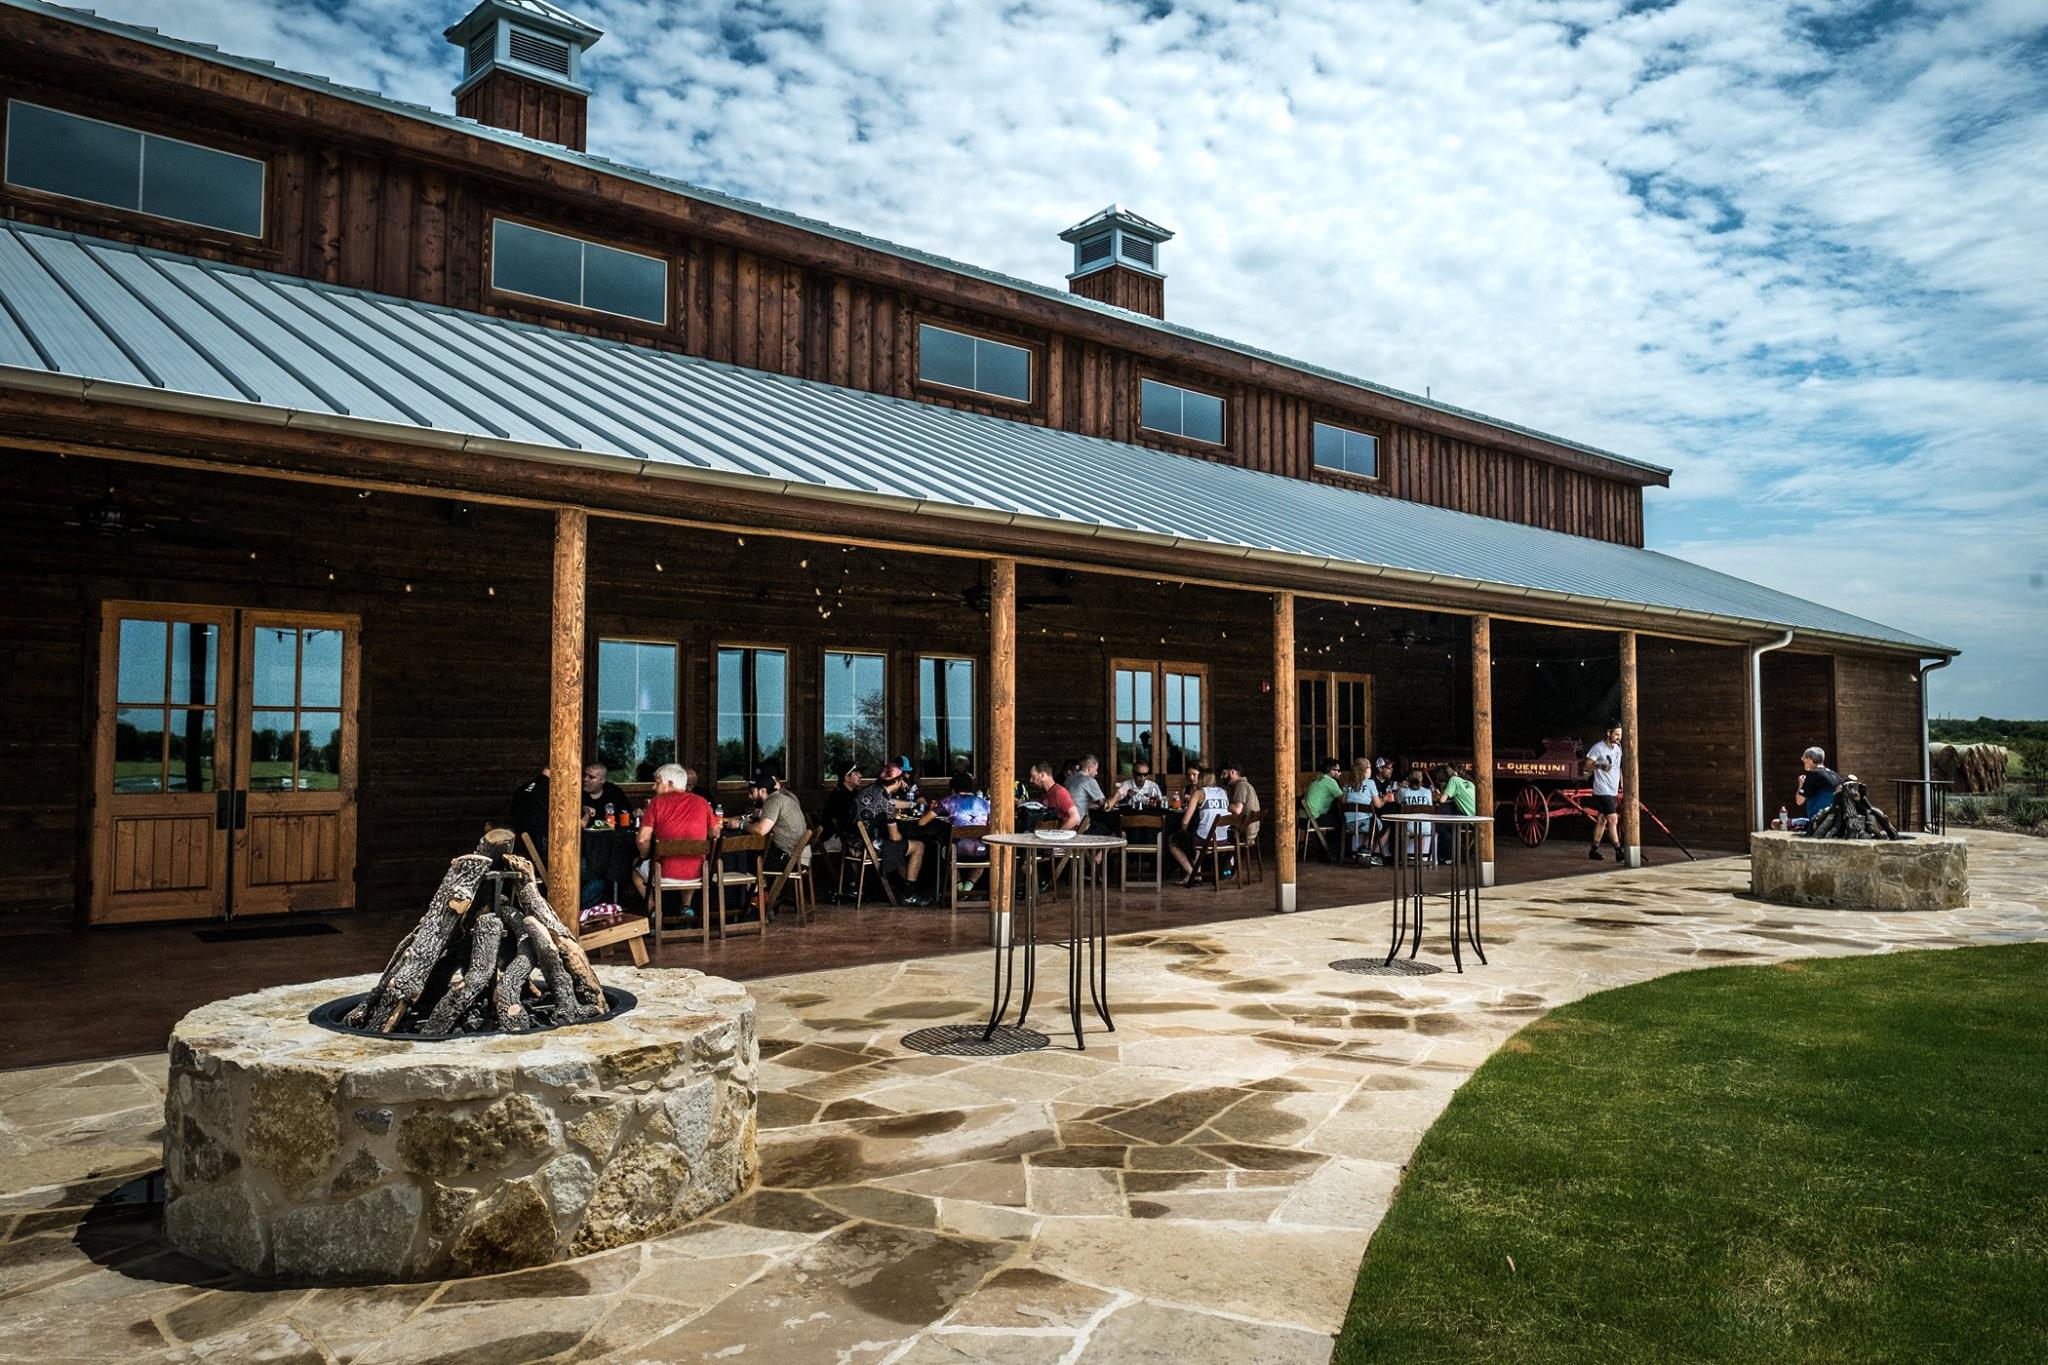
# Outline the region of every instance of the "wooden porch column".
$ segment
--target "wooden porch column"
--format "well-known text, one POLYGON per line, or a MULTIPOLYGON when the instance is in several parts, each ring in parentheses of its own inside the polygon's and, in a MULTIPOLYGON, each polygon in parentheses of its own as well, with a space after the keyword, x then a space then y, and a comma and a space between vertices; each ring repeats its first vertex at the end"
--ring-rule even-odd
POLYGON ((1274 732, 1275 774, 1273 788, 1276 912, 1287 913, 1297 909, 1296 841, 1297 837, 1297 691, 1295 671, 1296 640, 1293 593, 1274 593, 1274 732))
POLYGON ((578 507, 557 510, 553 567, 550 701, 548 869, 556 885, 549 886, 549 895, 573 913, 580 887, 580 845, 588 514, 578 507))
MULTIPOLYGON (((992 563, 989 621, 989 677, 990 719, 988 787, 990 802, 989 829, 994 833, 1014 833, 1016 766, 1016 560, 998 557, 992 563)), ((1008 926, 1000 908, 1008 905, 1010 855, 999 849, 991 859, 990 888, 994 937, 998 947, 1007 942, 1008 926)))
POLYGON ((1628 867, 1641 867, 1641 803, 1639 790, 1638 677, 1637 633, 1631 631, 1620 632, 1620 652, 1621 722, 1624 737, 1623 744, 1621 831, 1628 867))
MULTIPOLYGON (((1493 744, 1492 667, 1490 617, 1476 614, 1471 620, 1471 647, 1475 814, 1493 816, 1495 803, 1493 744)), ((1496 830, 1493 824, 1477 826, 1477 848, 1481 886, 1495 885, 1496 830)))

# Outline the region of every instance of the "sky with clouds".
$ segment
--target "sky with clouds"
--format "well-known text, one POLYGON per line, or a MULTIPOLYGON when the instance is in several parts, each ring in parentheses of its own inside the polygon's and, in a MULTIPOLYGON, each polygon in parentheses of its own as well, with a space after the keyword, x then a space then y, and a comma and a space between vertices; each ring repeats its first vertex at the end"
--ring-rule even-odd
MULTIPOLYGON (((1845 3, 1385 0, 579 0, 565 6, 608 32, 587 57, 593 151, 995 269, 1058 285, 1071 262, 1057 231, 1115 200, 1178 231, 1161 256, 1174 320, 1672 467, 1673 486, 1648 498, 1650 545, 1962 647, 1963 659, 1931 680, 1936 714, 2048 717, 2048 9, 2040 0, 1845 3)), ((439 31, 467 7, 457 0, 93 0, 98 11, 446 109, 460 61, 439 31)))

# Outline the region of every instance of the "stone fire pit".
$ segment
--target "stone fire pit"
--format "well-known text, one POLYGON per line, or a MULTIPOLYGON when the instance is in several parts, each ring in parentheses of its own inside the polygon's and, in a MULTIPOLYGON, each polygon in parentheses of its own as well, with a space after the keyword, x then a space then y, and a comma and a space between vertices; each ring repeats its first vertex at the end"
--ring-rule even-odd
POLYGON ((1967 844, 1962 838, 1946 836, 1916 835, 1898 840, 1811 838, 1789 831, 1769 830, 1750 834, 1752 894, 1773 902, 1824 907, 1884 911, 1956 910, 1968 903, 1967 844))
POLYGON ((288 1281, 332 1283, 422 1280, 481 1274, 547 1263, 657 1236, 736 1196, 756 1175, 756 1038, 753 1001, 739 985, 694 971, 598 969, 605 984, 637 994, 637 1007, 620 1016, 543 1032, 415 1042, 339 1033, 309 1022, 316 1005, 375 986, 375 975, 288 986, 217 1002, 188 1014, 172 1032, 165 1134, 166 1232, 173 1245, 202 1260, 288 1281))

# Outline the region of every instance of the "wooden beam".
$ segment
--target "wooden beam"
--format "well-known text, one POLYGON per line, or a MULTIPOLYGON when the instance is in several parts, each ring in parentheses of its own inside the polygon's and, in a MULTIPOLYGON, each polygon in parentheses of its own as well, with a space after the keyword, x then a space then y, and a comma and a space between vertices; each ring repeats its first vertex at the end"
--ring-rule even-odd
POLYGON ((1275 843, 1275 910, 1285 913, 1296 909, 1298 872, 1296 864, 1297 814, 1297 690, 1295 674, 1296 637, 1293 593, 1274 593, 1273 698, 1275 763, 1273 800, 1275 843))
MULTIPOLYGON (((1482 815, 1495 815, 1495 785, 1494 781, 1491 622, 1489 616, 1479 615, 1471 620, 1472 719, 1474 761, 1475 813, 1482 815)), ((1494 885, 1497 828, 1488 823, 1477 828, 1481 885, 1494 885)))
POLYGON ((556 513, 552 597, 550 704, 549 873, 553 881, 548 893, 562 915, 573 915, 578 907, 574 898, 580 886, 581 771, 583 763, 583 720, 588 514, 580 509, 563 508, 556 513))
MULTIPOLYGON (((988 787, 990 802, 989 827, 993 833, 1014 832, 1016 768, 1016 560, 998 557, 992 561, 989 618, 989 684, 990 713, 988 787)), ((991 904, 999 910, 1008 904, 1010 867, 1008 855, 1000 850, 991 859, 991 904)), ((1002 925, 998 925, 998 946, 1002 943, 1002 925)))
POLYGON ((1623 745, 1621 833, 1629 867, 1641 867, 1641 805, 1639 789, 1638 680, 1638 655, 1636 632, 1624 631, 1619 636, 1621 707, 1620 721, 1623 732, 1623 745))

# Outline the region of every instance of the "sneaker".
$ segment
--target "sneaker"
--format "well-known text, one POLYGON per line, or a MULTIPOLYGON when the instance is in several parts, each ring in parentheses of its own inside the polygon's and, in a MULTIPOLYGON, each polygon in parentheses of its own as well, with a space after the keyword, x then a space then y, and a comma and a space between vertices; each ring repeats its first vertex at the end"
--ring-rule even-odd
POLYGON ((1370 856, 1367 861, 1367 866, 1378 868, 1386 865, 1382 858, 1376 854, 1370 856))
POLYGON ((1597 845, 1590 848, 1587 856, 1589 860, 1600 861, 1604 860, 1601 851, 1597 845))
POLYGON ((899 906, 910 908, 922 908, 927 906, 931 903, 922 896, 913 893, 900 896, 898 902, 899 906))

